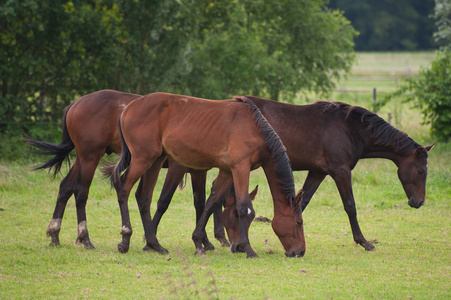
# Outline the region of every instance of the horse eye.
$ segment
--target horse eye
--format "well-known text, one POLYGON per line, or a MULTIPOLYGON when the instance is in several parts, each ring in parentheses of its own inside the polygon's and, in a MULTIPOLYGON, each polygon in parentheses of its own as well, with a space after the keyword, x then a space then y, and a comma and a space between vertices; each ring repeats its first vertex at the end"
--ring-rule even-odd
POLYGON ((421 174, 419 175, 423 174, 423 170, 419 169, 418 172, 418 174, 421 174))
POLYGON ((300 227, 302 227, 303 223, 302 221, 298 222, 297 221, 297 225, 300 227))

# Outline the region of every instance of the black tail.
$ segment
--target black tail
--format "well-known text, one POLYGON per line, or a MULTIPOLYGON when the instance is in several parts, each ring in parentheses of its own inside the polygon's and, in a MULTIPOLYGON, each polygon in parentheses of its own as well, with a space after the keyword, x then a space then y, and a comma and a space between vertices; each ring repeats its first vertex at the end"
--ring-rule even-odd
POLYGON ((118 123, 120 136, 122 143, 122 149, 120 159, 117 164, 111 164, 102 168, 101 171, 105 177, 109 177, 111 182, 112 186, 116 187, 116 186, 121 184, 122 181, 121 174, 125 169, 127 169, 130 164, 131 158, 131 154, 129 149, 127 145, 124 140, 120 124, 121 117, 120 115, 118 123))
POLYGON ((34 168, 34 170, 49 169, 50 173, 53 167, 54 171, 53 178, 60 172, 63 162, 67 159, 69 162, 69 154, 75 147, 71 139, 67 129, 66 122, 66 116, 68 111, 73 104, 72 102, 66 109, 63 115, 62 124, 62 141, 58 144, 34 140, 30 136, 26 135, 26 138, 23 140, 29 145, 37 148, 41 150, 29 150, 33 153, 41 155, 53 155, 55 156, 44 163, 34 168))

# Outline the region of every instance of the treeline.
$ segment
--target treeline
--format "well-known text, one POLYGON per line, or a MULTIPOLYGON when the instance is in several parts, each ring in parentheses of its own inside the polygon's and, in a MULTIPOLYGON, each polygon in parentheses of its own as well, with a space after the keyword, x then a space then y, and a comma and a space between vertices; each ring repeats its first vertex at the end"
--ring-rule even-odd
POLYGON ((254 94, 275 99, 287 99, 301 90, 327 93, 334 88, 333 79, 339 78, 339 73, 350 71, 354 56, 354 39, 356 32, 340 12, 327 8, 323 0, 232 0, 228 1, 194 0, 177 1, 169 0, 136 0, 132 1, 112 0, 24 0, 3 2, 0 7, 0 90, 0 133, 22 130, 29 132, 31 124, 59 122, 65 106, 83 94, 106 88, 142 94, 158 91, 173 92, 214 99, 228 98, 236 94, 254 94))
POLYGON ((435 24, 435 20, 431 17, 434 13, 435 0, 366 0, 362 1, 348 0, 330 0, 329 7, 343 11, 346 18, 350 20, 352 25, 359 33, 355 40, 355 51, 408 51, 437 49, 437 45, 433 39, 433 33, 436 29, 435 24))

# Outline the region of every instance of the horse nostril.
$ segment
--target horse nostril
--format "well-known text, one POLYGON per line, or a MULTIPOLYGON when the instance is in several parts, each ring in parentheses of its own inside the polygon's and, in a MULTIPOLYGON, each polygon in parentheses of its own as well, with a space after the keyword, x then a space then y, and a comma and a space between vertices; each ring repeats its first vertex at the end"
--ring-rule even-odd
POLYGON ((303 257, 305 253, 305 251, 301 251, 299 255, 301 257, 303 257))

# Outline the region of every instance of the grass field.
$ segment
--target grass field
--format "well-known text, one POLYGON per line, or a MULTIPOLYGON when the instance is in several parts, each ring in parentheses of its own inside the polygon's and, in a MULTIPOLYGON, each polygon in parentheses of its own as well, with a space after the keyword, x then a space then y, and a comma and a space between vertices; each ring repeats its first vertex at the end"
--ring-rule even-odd
MULTIPOLYGON (((26 161, 19 163, 0 162, 0 299, 39 299, 70 298, 133 299, 137 298, 158 299, 377 299, 449 299, 451 295, 451 144, 438 144, 430 153, 426 203, 421 209, 412 209, 407 204, 407 198, 396 174, 396 167, 392 162, 380 159, 360 161, 353 173, 353 185, 360 225, 367 239, 374 243, 377 250, 370 253, 353 243, 350 226, 334 183, 329 177, 322 184, 304 213, 307 252, 303 258, 285 258, 283 248, 268 223, 254 222, 250 230, 251 244, 258 255, 259 259, 246 259, 244 254, 233 254, 214 240, 216 250, 204 256, 195 256, 191 235, 195 225, 195 215, 190 184, 175 193, 172 204, 163 218, 158 232, 159 242, 171 252, 168 256, 141 252, 143 231, 137 206, 131 196, 129 203, 132 224, 134 232, 129 253, 121 254, 116 251, 121 223, 116 197, 100 174, 96 174, 90 193, 87 209, 90 236, 97 250, 87 250, 76 244, 76 209, 72 198, 68 203, 60 235, 61 247, 51 247, 45 234, 54 206, 61 176, 52 181, 48 173, 30 171, 37 161, 26 161)), ((432 142, 418 112, 399 101, 393 101, 380 112, 384 118, 392 114, 393 124, 424 145, 432 142)), ((273 217, 271 196, 262 171, 257 169, 251 176, 251 188, 258 184, 259 190, 254 206, 258 216, 273 217)), ((363 94, 341 94, 334 94, 334 99, 369 107, 372 100, 363 94)), ((306 174, 302 172, 295 172, 296 189, 301 187, 306 174)), ((163 169, 155 191, 154 199, 159 195, 165 173, 163 169)), ((214 179, 216 170, 209 173, 208 183, 214 179)), ((208 224, 207 231, 213 240, 212 225, 208 224)))

